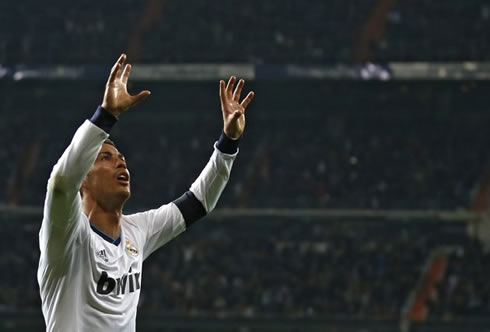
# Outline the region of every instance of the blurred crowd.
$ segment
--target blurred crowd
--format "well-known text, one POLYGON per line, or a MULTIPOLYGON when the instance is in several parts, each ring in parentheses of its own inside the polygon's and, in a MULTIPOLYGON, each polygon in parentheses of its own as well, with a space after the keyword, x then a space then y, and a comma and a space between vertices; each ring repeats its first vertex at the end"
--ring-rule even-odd
POLYGON ((343 223, 303 222, 299 220, 285 220, 279 221, 258 219, 238 222, 230 220, 221 224, 213 223, 198 226, 150 259, 144 280, 147 285, 169 285, 160 292, 144 292, 141 303, 143 311, 152 313, 169 312, 193 314, 242 315, 251 317, 263 315, 284 314, 293 317, 326 316, 333 315, 361 318, 398 319, 408 296, 417 281, 425 259, 425 253, 432 245, 426 236, 419 237, 419 231, 394 229, 388 242, 368 227, 363 227, 358 223, 343 223))
POLYGON ((393 60, 416 61, 462 61, 469 60, 482 61, 487 60, 490 49, 490 4, 483 0, 475 0, 461 1, 453 0, 441 2, 433 1, 416 0, 414 1, 397 1, 393 9, 388 15, 385 33, 383 37, 373 48, 372 59, 380 62, 393 60))
MULTIPOLYGON (((260 219, 236 220, 217 220, 210 217, 201 221, 162 249, 153 254, 145 264, 143 272, 140 313, 234 316, 253 316, 283 314, 299 317, 347 315, 360 318, 398 319, 408 296, 418 280, 428 251, 444 237, 424 228, 408 227, 386 227, 386 224, 355 222, 338 222, 260 219)), ((38 287, 35 278, 38 256, 37 234, 39 221, 23 217, 21 229, 16 222, 2 220, 12 241, 2 241, 1 248, 4 253, 0 261, 0 266, 10 272, 2 274, 0 280, 4 286, 0 291, 0 311, 39 309, 38 287)))
POLYGON ((0 63, 7 64, 62 64, 69 64, 110 63, 112 59, 126 49, 128 37, 143 2, 130 0, 96 2, 88 0, 79 1, 72 3, 61 1, 55 1, 44 3, 33 0, 28 0, 20 2, 1 2, 0 7, 0 33, 2 37, 0 41, 0 63))
MULTIPOLYGON (((233 317, 258 317, 280 315, 291 317, 344 317, 395 321, 402 317, 422 275, 427 260, 433 249, 448 245, 458 249, 449 255, 449 263, 443 279, 433 291, 427 303, 431 320, 455 321, 467 317, 484 319, 490 314, 490 293, 487 280, 489 256, 479 244, 465 235, 465 224, 449 224, 427 221, 420 223, 405 223, 393 220, 389 222, 376 220, 342 221, 316 219, 238 218, 224 219, 207 217, 151 256, 144 264, 139 314, 233 317)), ((17 310, 40 311, 40 301, 36 275, 39 253, 37 238, 40 221, 35 218, 1 215, 1 221, 8 238, 0 243, 0 266, 5 272, 0 275, 0 312, 13 312, 17 310)))
MULTIPOLYGON (((489 114, 485 111, 488 101, 484 97, 487 84, 453 83, 393 83, 388 85, 347 82, 311 82, 269 84, 256 82, 252 87, 258 96, 247 115, 247 127, 229 184, 218 207, 337 208, 402 208, 449 209, 468 208, 474 200, 480 182, 487 170, 487 152, 489 114)), ((129 211, 151 208, 172 200, 185 192, 204 166, 212 152, 212 146, 220 133, 222 123, 215 83, 138 83, 154 91, 148 101, 123 117, 111 134, 121 151, 126 155, 132 176, 133 195, 127 207, 129 211)), ((0 161, 3 172, 0 202, 12 205, 42 205, 48 177, 52 167, 70 141, 77 126, 94 111, 101 94, 91 82, 49 83, 38 85, 27 83, 4 85, 5 102, 0 105, 3 114, 17 113, 2 124, 2 151, 0 161)))
MULTIPOLYGON (((460 248, 450 255, 448 267, 443 279, 428 300, 430 319, 454 320, 464 317, 485 317, 490 313, 489 290, 487 279, 489 255, 473 240, 465 236, 463 223, 458 226, 427 222, 416 224, 401 224, 395 221, 389 223, 376 221, 330 221, 318 219, 274 219, 270 218, 222 219, 208 217, 152 255, 146 262, 143 271, 140 313, 145 314, 233 316, 251 317, 286 314, 290 317, 343 317, 394 320, 400 319, 406 309, 409 297, 413 295, 431 250, 444 245, 460 248)), ((37 241, 39 222, 30 216, 8 220, 3 215, 2 224, 10 239, 0 243, 1 252, 0 266, 7 272, 0 275, 0 311, 39 310, 40 302, 37 283, 35 278, 39 253, 37 241)))
MULTIPOLYGON (((260 95, 247 113, 247 127, 231 179, 217 207, 340 208, 412 208, 445 209, 468 208, 486 168, 489 115, 485 113, 487 84, 462 82, 400 83, 314 82, 253 83, 251 87, 260 95)), ((146 313, 213 313, 219 315, 287 314, 297 316, 342 315, 398 319, 409 295, 416 285, 429 253, 439 245, 458 245, 464 254, 456 252, 450 262, 447 275, 431 301, 432 317, 455 317, 468 313, 488 313, 488 294, 485 282, 487 255, 467 241, 461 228, 455 240, 446 238, 441 230, 431 231, 425 223, 419 228, 397 223, 390 229, 385 223, 378 230, 360 224, 258 220, 204 221, 151 257, 144 271, 141 308, 146 313)), ((184 192, 203 167, 221 130, 221 116, 215 83, 140 83, 130 89, 137 90, 141 84, 153 91, 152 97, 122 118, 111 134, 126 158, 132 174, 132 194, 126 213, 149 208, 174 199, 184 192)), ((70 140, 76 127, 94 110, 101 93, 100 85, 84 82, 1 82, 5 93, 0 112, 9 120, 1 122, 3 148, 0 161, 4 174, 0 199, 3 204, 41 206, 51 168, 70 140)), ((1 309, 40 308, 35 273, 38 255, 37 236, 40 220, 29 219, 18 223, 4 215, 4 231, 10 238, 2 242, 1 266, 8 271, 1 278, 0 303, 1 309)))
MULTIPOLYGON (((111 0, 95 3, 87 0, 70 3, 60 0, 43 3, 32 0, 18 2, 5 1, 0 6, 0 63, 14 64, 23 63, 105 64, 125 49, 140 62, 166 63, 195 62, 309 63, 342 62, 360 61, 357 52, 369 22, 380 11, 375 8, 380 3, 373 0, 330 1, 312 0, 307 2, 299 0, 278 1, 270 0, 253 0, 235 3, 223 0, 208 2, 193 0, 184 1, 172 0, 163 1, 111 0)), ((385 61, 429 60, 434 61, 489 60, 490 6, 486 0, 450 1, 438 2, 419 0, 409 2, 397 1, 375 24, 378 37, 369 39, 367 57, 361 61, 385 61)))
POLYGON ((488 280, 488 276, 490 272, 490 253, 482 247, 481 243, 473 241, 466 241, 455 250, 449 257, 447 270, 443 279, 437 286, 432 293, 429 300, 430 317, 446 320, 456 320, 466 317, 488 317, 490 314, 490 286, 488 280))
MULTIPOLYGON (((446 82, 260 81, 246 83, 258 95, 247 112, 247 126, 230 181, 217 207, 270 208, 425 209, 466 209, 471 206, 488 171, 489 114, 488 99, 489 83, 458 81, 446 82)), ((441 226, 354 222, 331 222, 307 220, 214 220, 209 217, 150 257, 144 268, 140 313, 232 316, 285 315, 303 317, 330 315, 398 320, 416 286, 431 250, 451 245, 447 271, 428 299, 429 319, 457 320, 464 316, 486 317, 490 316, 489 255, 478 243, 465 236, 462 224, 448 230, 441 226)), ((358 61, 363 30, 382 1, 366 0, 299 1, 252 0, 238 3, 226 1, 154 1, 122 0, 65 2, 0 1, 0 64, 108 64, 123 50, 139 63, 209 63, 302 64, 347 63, 358 61)), ((144 82, 130 83, 130 91, 148 87, 153 96, 120 119, 111 136, 126 157, 132 177, 132 197, 126 208, 127 213, 152 208, 175 199, 185 192, 208 160, 222 125, 215 82, 144 82)), ((102 97, 103 82, 87 81, 0 81, 1 101, 0 106, 0 205, 41 207, 50 171, 82 121, 91 115, 102 97)), ((376 24, 380 32, 368 45, 363 61, 490 61, 490 5, 484 0, 412 1, 396 1, 376 24)), ((1 243, 0 311, 41 308, 35 274, 39 255, 37 236, 41 220, 1 213, 2 231, 7 235, 1 243)))

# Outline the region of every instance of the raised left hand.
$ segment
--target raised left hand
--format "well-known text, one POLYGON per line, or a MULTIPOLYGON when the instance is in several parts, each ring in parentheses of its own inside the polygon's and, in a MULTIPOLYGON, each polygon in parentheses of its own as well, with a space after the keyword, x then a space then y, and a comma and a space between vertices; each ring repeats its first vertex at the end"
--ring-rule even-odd
POLYGON ((225 135, 232 139, 238 139, 243 133, 245 126, 245 110, 254 97, 254 91, 250 91, 240 104, 239 100, 241 92, 243 88, 245 81, 240 79, 234 91, 232 90, 236 80, 236 76, 231 76, 226 86, 223 80, 220 81, 220 87, 219 92, 223 117, 224 131, 225 135))

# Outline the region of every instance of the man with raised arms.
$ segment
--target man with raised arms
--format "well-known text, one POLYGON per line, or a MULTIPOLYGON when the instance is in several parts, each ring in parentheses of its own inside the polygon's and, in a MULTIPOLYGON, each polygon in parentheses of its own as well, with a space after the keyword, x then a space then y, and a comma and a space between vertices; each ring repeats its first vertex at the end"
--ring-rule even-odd
POLYGON ((135 332, 137 306, 140 293, 143 261, 154 251, 188 228, 191 224, 211 211, 214 207, 228 180, 232 166, 238 152, 238 143, 245 127, 245 110, 255 94, 251 91, 240 103, 240 95, 244 84, 244 80, 239 80, 234 91, 235 77, 231 77, 227 83, 220 81, 219 90, 223 119, 223 132, 214 146, 214 150, 208 163, 198 177, 181 197, 156 209, 125 216, 122 211, 125 203, 130 197, 130 174, 124 157, 108 138, 111 129, 128 109, 151 94, 146 90, 134 95, 128 93, 127 86, 131 65, 125 63, 126 55, 122 54, 111 70, 106 86, 103 101, 93 116, 79 127, 70 144, 54 167, 48 181, 43 220, 39 235, 40 255, 38 274, 43 313, 48 331, 119 331, 135 332))

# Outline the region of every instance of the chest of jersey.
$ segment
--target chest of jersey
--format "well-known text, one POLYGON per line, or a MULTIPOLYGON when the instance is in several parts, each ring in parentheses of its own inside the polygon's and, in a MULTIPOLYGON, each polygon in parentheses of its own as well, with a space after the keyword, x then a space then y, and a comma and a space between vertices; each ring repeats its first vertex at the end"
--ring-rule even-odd
POLYGON ((92 268, 92 284, 93 290, 98 298, 102 298, 109 297, 113 300, 121 300, 126 297, 139 294, 141 286, 142 255, 137 245, 137 241, 123 234, 121 241, 117 246, 101 238, 94 234, 91 239, 90 251, 89 256, 91 261, 90 264, 92 268))

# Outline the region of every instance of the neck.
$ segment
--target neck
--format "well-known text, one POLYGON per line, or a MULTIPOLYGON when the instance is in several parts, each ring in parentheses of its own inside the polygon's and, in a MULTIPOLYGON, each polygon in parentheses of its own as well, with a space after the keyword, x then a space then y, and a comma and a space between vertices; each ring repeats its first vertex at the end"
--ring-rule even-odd
POLYGON ((120 236, 120 222, 122 214, 122 206, 113 208, 107 209, 96 203, 95 201, 91 200, 84 199, 82 205, 83 212, 88 218, 91 224, 101 231, 114 239, 120 236))

